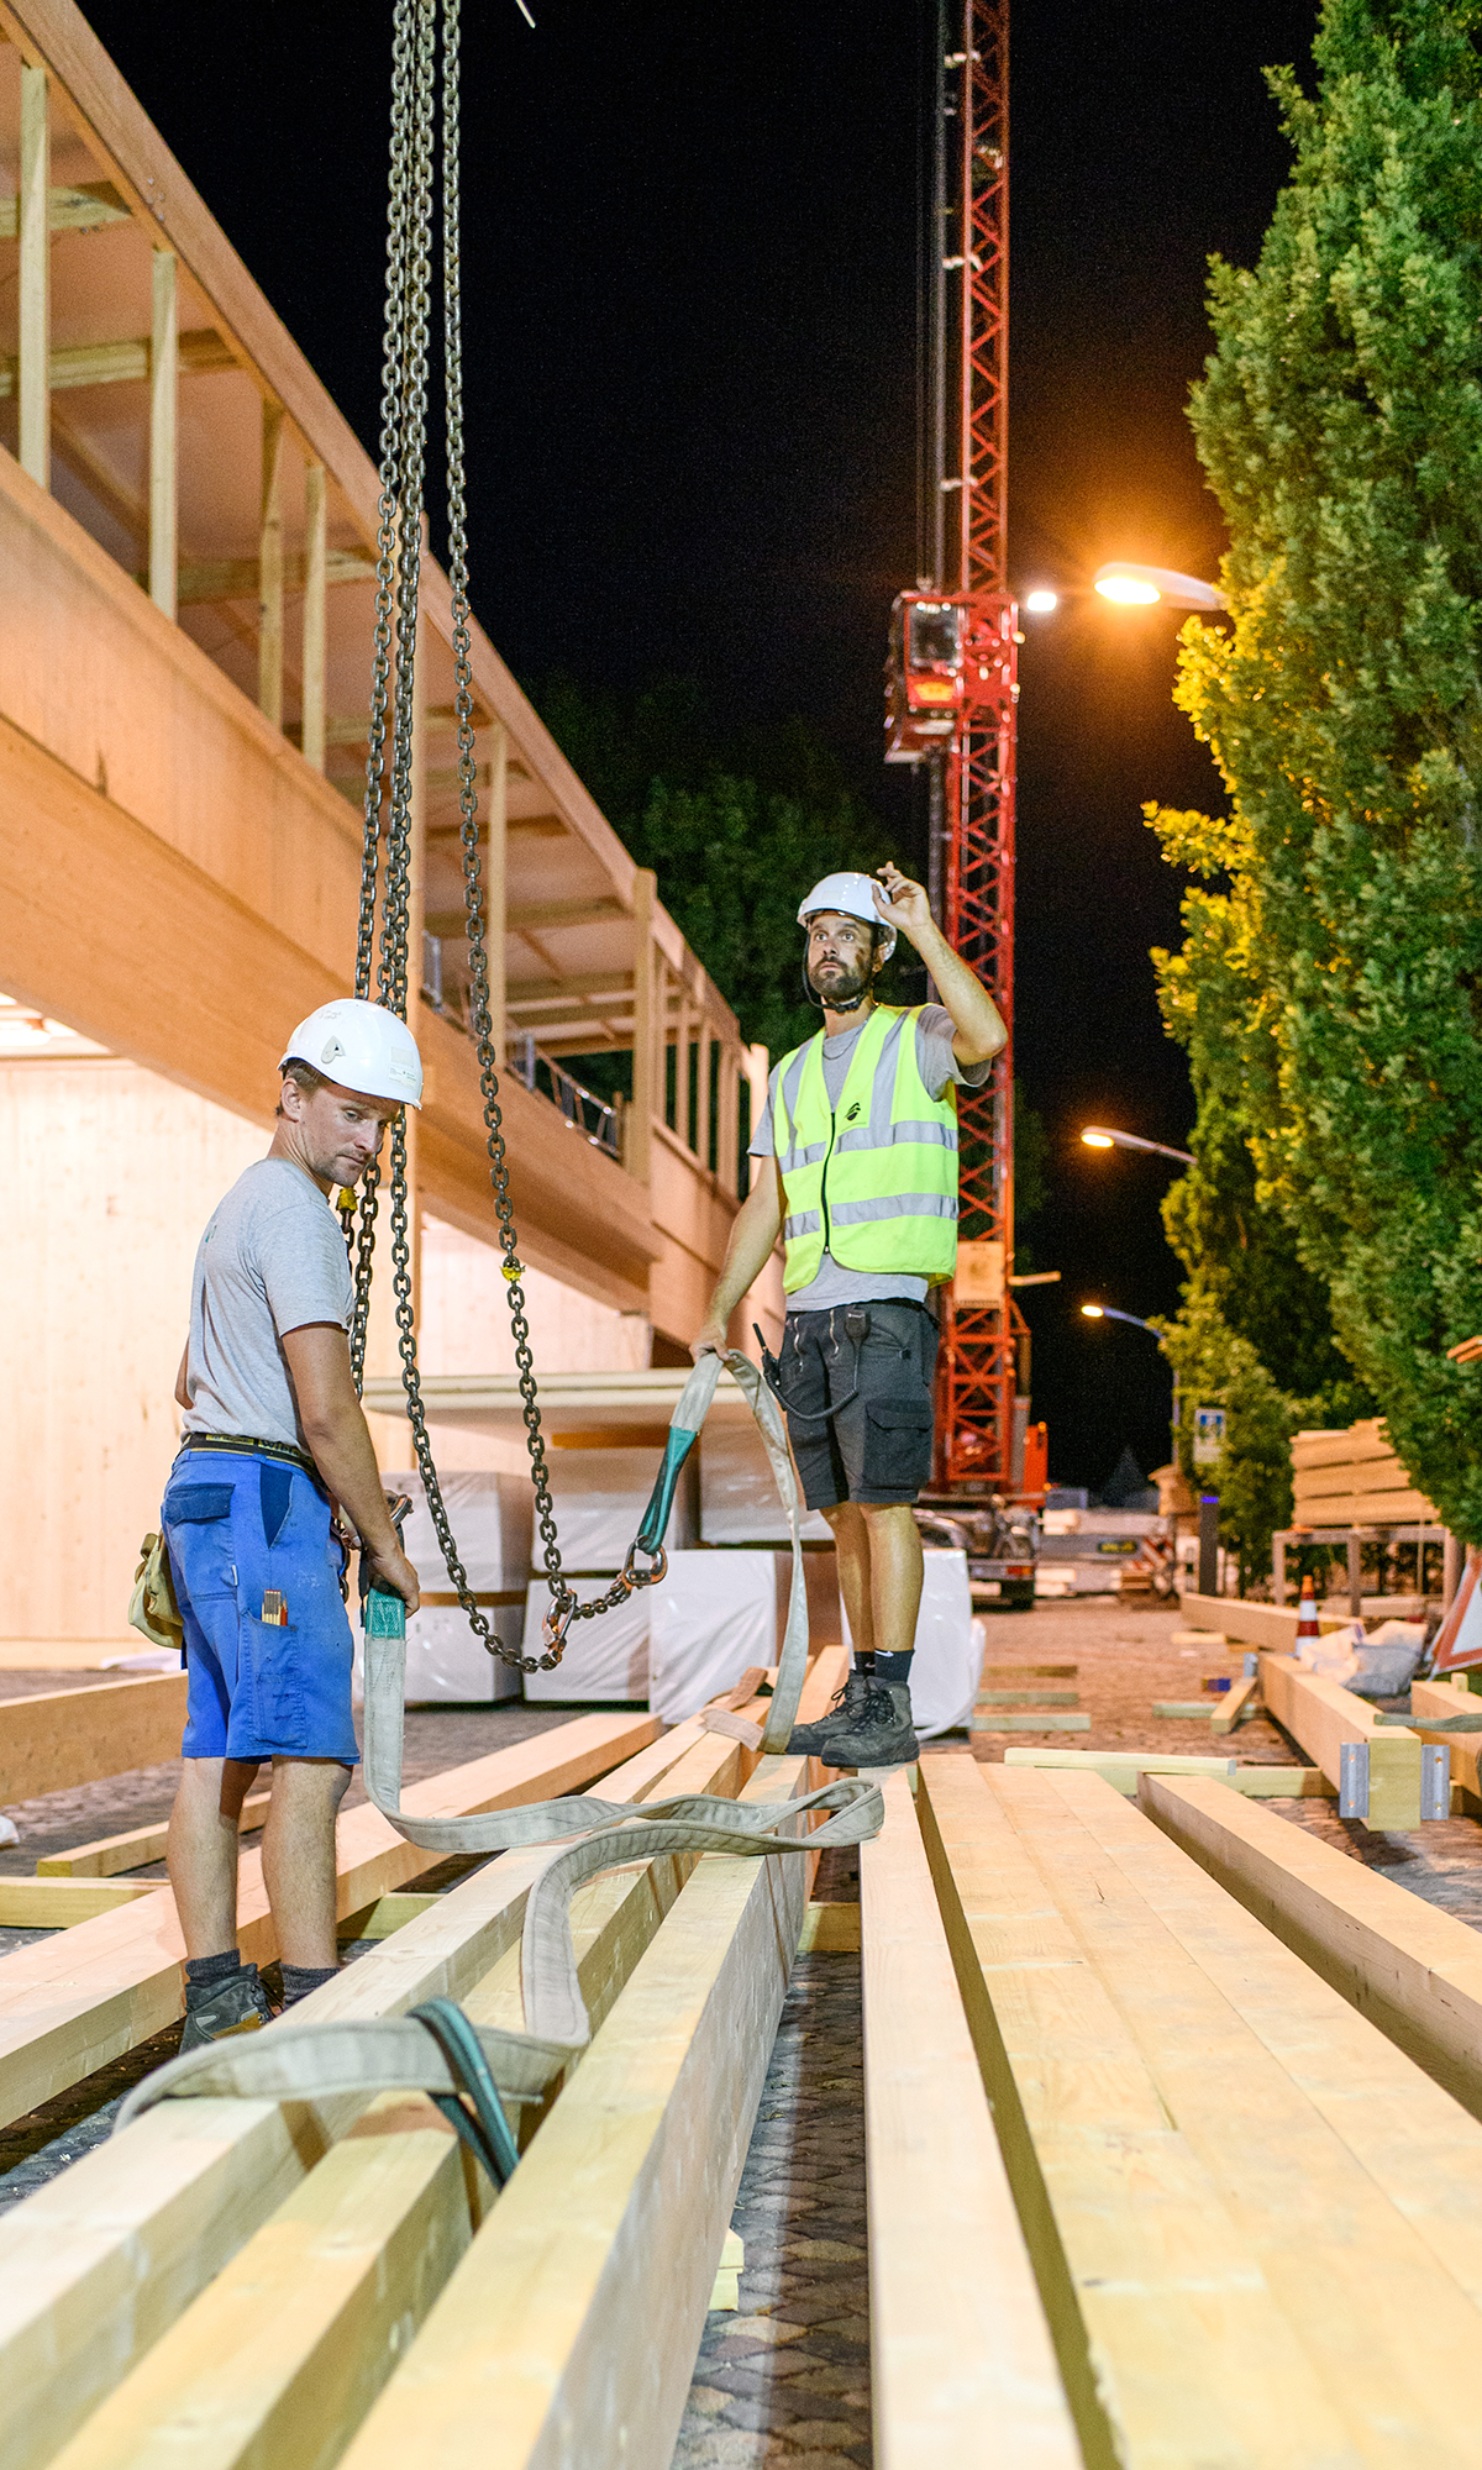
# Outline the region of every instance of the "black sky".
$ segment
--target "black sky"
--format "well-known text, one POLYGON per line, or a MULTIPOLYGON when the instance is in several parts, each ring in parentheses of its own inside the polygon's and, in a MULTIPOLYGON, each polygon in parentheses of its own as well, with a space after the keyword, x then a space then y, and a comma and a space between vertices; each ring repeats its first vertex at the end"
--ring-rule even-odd
MULTIPOLYGON (((910 842, 909 785, 879 767, 879 675, 889 597, 915 574, 915 231, 923 0, 806 9, 782 0, 536 0, 533 35, 510 0, 466 0, 465 235, 475 607, 527 685, 564 666, 592 686, 631 687, 662 671, 700 678, 725 720, 809 719, 910 842)), ((1222 527, 1201 482, 1182 406, 1209 346, 1202 297, 1209 251, 1253 263, 1287 160, 1260 68, 1308 61, 1314 0, 1249 0, 1234 10, 1182 0, 1017 0, 1013 32, 1011 510, 1014 581, 1076 587, 1113 553, 1212 574, 1222 527)), ((1219 783, 1169 698, 1174 622, 1159 611, 1127 621, 1073 600, 1025 646, 1021 719, 1018 1074, 1053 1136, 1053 1204, 1028 1234, 1037 1265, 1061 1267, 1065 1284, 1034 1294, 1035 1413, 1048 1415, 1056 1477, 1096 1484, 1129 1439, 1145 1467, 1166 1455, 1167 1373, 1147 1337, 1077 1320, 1085 1295, 1141 1313, 1173 1308, 1178 1276, 1156 1214, 1165 1172, 1149 1161, 1093 1158, 1075 1135, 1093 1117, 1178 1142, 1191 1119, 1186 1075, 1157 1018, 1148 945, 1177 940, 1178 888, 1139 819, 1144 798, 1208 805, 1219 783)), ((265 0, 247 12, 187 0, 83 0, 92 23, 342 407, 375 449, 389 11, 382 0, 265 0)))

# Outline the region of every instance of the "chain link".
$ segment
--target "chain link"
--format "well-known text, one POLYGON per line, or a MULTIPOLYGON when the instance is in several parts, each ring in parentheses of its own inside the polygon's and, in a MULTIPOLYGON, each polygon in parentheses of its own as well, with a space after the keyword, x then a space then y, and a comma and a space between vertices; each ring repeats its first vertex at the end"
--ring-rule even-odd
MULTIPOLYGON (((425 478, 438 0, 395 0, 375 640, 366 777, 355 993, 370 997, 378 902, 382 915, 376 998, 405 1020, 414 975, 409 951, 417 630, 425 478), (387 711, 391 716, 390 780, 386 779, 387 711)), ((459 186, 460 0, 443 0, 442 101, 443 332, 448 515, 460 823, 470 980, 469 1021, 478 1059, 486 1141, 543 1562, 551 1599, 538 1658, 506 1649, 475 1600, 446 1510, 426 1428, 413 1311, 406 1121, 396 1119, 390 1135, 390 1227, 397 1341, 415 1457, 442 1556, 461 1608, 488 1653, 525 1672, 556 1667, 572 1623, 600 1616, 665 1575, 667 1554, 632 1545, 622 1572, 596 1599, 579 1600, 563 1572, 546 1456, 511 1196, 490 999, 474 722, 463 402, 459 186)), ((374 1164, 362 1182, 357 1225, 345 1217, 357 1289, 350 1345, 357 1389, 363 1380, 380 1175, 374 1164)))

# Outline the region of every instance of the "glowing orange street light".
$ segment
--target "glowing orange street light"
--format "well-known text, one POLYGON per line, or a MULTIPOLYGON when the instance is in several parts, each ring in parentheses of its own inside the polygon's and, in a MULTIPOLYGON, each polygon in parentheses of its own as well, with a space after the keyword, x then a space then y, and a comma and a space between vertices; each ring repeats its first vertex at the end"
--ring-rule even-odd
POLYGON ((1108 1150, 1119 1147, 1162 1156, 1187 1164, 1194 1163, 1193 1154, 1185 1150, 1116 1129, 1094 1125, 1083 1128, 1080 1137, 1083 1144, 1097 1150, 1108 1150))
POLYGON ((1161 603, 1177 608, 1217 612, 1228 608, 1227 598, 1218 587, 1198 578, 1172 570, 1116 559, 1101 565, 1093 579, 1093 588, 1102 597, 1116 606, 1145 607, 1161 603))

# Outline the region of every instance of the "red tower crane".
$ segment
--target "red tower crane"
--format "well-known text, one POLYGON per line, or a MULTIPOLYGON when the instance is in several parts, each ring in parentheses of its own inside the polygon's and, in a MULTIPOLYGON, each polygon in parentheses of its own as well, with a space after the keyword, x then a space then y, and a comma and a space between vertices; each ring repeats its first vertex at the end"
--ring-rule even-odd
POLYGON ((888 681, 886 761, 929 765, 932 791, 932 897, 948 938, 992 990, 1011 1033, 986 1089, 960 1095, 959 1274, 944 1296, 939 1364, 937 1483, 949 1491, 1023 1496, 1043 1489, 1043 1439, 1037 1431, 1026 1451, 1027 1330, 1009 1289, 1013 1254, 1013 974, 1018 610, 1008 588, 1006 527, 1009 180, 1008 159, 1008 0, 935 0, 936 103, 928 251, 929 297, 926 469, 930 574, 893 604, 888 681))

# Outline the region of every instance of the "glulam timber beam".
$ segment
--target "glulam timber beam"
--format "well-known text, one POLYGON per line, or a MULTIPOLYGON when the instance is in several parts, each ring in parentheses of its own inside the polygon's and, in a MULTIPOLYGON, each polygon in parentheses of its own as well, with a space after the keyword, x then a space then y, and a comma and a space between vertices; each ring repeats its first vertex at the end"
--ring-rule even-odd
POLYGON ((17 342, 14 383, 18 401, 18 457, 23 471, 44 489, 50 484, 50 129, 49 80, 45 68, 24 59, 20 69, 20 154, 16 209, 18 242, 17 293, 17 342))
POLYGON ((153 317, 149 359, 150 401, 149 454, 149 590, 151 599, 168 619, 176 618, 178 602, 178 397, 179 351, 177 262, 172 251, 157 248, 151 252, 153 317))
MULTIPOLYGON (((168 1821, 134 1828, 62 1852, 37 1858, 37 1878, 109 1878, 165 1859, 167 1844, 168 1821)), ((254 1832, 264 1824, 270 1799, 270 1792, 250 1794, 243 1802, 239 1823, 240 1833, 254 1832)))
MULTIPOLYGON (((671 2456, 800 1930, 807 1889, 807 1860, 706 1855, 699 1863, 343 2459, 344 2470, 379 2470, 417 2451, 449 2470, 619 2460, 659 2466, 671 2456)), ((741 1798, 783 1805, 806 1785, 805 1760, 764 1759, 741 1798)))
MULTIPOLYGON (((0 1959, 0 2124, 23 2116, 174 2021, 182 2011, 185 1951, 172 1895, 165 1890, 0 1959)), ((661 1728, 651 1716, 585 1716, 406 1790, 405 1807, 415 1815, 453 1815, 523 1805, 579 1788, 652 1740, 661 1728)), ((337 1831, 337 1914, 357 1913, 383 1895, 437 1866, 437 1859, 411 1845, 368 1803, 341 1815, 337 1831)), ((276 1954, 276 1936, 263 1881, 261 1852, 243 1854, 239 1874, 239 1942, 244 1958, 263 1963, 276 1954)))
MULTIPOLYGON (((242 2101, 166 2104, 139 2119, 124 2135, 85 2155, 8 2216, 0 2257, 0 2374, 10 2405, 0 2417, 0 2470, 40 2470, 320 2162, 365 2105, 349 2100, 288 2105, 242 2101)), ((519 1943, 529 1889, 550 1856, 548 1847, 503 1855, 439 1898, 436 1906, 312 1996, 301 2012, 315 2022, 396 2015, 437 1994, 461 2000, 519 1943)), ((602 1798, 641 1800, 654 1794, 703 1735, 696 1719, 673 1729, 604 1778, 602 1798)))
POLYGON ((1392 2458, 1398 2427, 1417 2458, 1454 2453, 1482 2299, 1482 2127, 1138 1811, 1094 1777, 1002 1771, 930 1755, 921 1762, 928 1839, 999 2121, 1041 2271, 1089 2458, 1131 2465, 1213 2458, 1251 2462, 1392 2458))
POLYGON ((1140 1785, 1140 1804, 1161 1829, 1258 1919, 1471 2112, 1482 2119, 1482 1938, 1474 1928, 1341 1850, 1204 1780, 1148 1774, 1140 1785))
MULTIPOLYGON (((51 233, 93 230, 132 219, 128 208, 111 182, 100 182, 50 187, 48 203, 48 222, 51 233)), ((18 238, 18 200, 12 196, 0 197, 0 240, 13 241, 18 238)))
POLYGON ((1422 1742, 1413 1730, 1380 1725, 1377 1709, 1333 1681, 1313 1673, 1288 1655, 1260 1654, 1261 1691, 1265 1706, 1337 1789, 1340 1781, 1342 1747, 1349 1742, 1367 1744, 1369 1754, 1369 1803, 1367 1823, 1373 1829, 1409 1830, 1421 1824, 1422 1742))
POLYGON ((1081 2470, 1082 2457, 974 2049, 905 1770, 884 1777, 885 1823, 880 1835, 860 1847, 862 1985, 871 2342, 871 2405, 875 2470, 933 2470, 978 2459, 988 2429, 996 2456, 1017 2470, 1081 2470))
POLYGON ((186 1674, 180 1671, 0 1701, 0 1804, 9 1804, 84 1785, 137 1768, 156 1764, 178 1757, 186 1709, 186 1674))
MULTIPOLYGON (((144 383, 152 378, 155 354, 152 338, 57 347, 48 358, 48 388, 53 392, 120 383, 144 383)), ((199 329, 177 336, 178 369, 187 374, 208 373, 238 367, 235 357, 219 335, 209 329, 199 329)), ((13 396, 18 388, 18 359, 0 354, 0 400, 13 396)))

